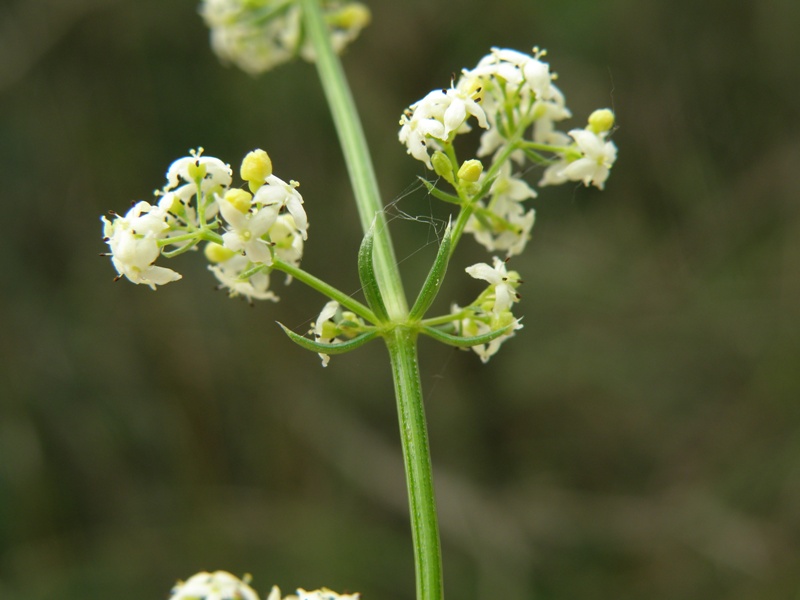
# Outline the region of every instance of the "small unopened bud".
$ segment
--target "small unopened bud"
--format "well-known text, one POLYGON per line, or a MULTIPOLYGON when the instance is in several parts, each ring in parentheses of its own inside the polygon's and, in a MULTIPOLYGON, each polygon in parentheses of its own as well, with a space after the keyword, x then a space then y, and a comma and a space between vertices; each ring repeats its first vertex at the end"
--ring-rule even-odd
POLYGON ((243 213, 247 213, 251 207, 252 195, 244 190, 238 188, 234 188, 227 191, 224 196, 224 200, 230 203, 238 210, 243 213))
POLYGON ((453 167, 451 161, 444 152, 436 150, 431 157, 431 163, 436 174, 444 178, 445 180, 454 185, 453 167))
POLYGON ((483 165, 478 159, 471 159, 464 162, 459 169, 458 174, 458 179, 472 183, 477 182, 483 171, 483 165))
POLYGON ((608 132, 614 125, 615 121, 614 113, 609 109, 597 109, 589 117, 588 122, 590 130, 597 134, 608 132))
POLYGON ((213 242, 206 243, 204 250, 204 254, 209 261, 213 263, 218 263, 226 261, 234 256, 235 252, 223 246, 213 242))
POLYGON ((272 162, 266 151, 261 149, 257 149, 248 153, 244 158, 241 165, 240 172, 241 178, 249 183, 250 190, 254 192, 264 184, 266 180, 272 173, 272 162))
POLYGON ((371 14, 370 10, 366 5, 359 3, 351 3, 343 8, 335 17, 335 24, 344 29, 352 29, 359 30, 367 26, 371 20, 371 14))

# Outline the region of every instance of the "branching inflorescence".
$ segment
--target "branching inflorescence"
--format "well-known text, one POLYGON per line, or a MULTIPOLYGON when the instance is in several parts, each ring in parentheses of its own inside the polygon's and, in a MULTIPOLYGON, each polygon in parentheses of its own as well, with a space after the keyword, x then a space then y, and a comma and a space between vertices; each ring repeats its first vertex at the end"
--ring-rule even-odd
MULTIPOLYGON (((359 301, 299 267, 310 228, 298 182, 274 176, 269 154, 257 149, 245 155, 238 172, 243 183, 234 186, 233 169, 221 159, 204 155, 202 147, 173 162, 152 201, 137 201, 126 214, 103 217, 103 235, 118 277, 154 288, 182 278, 178 272, 155 263, 159 257, 169 258, 201 248, 213 275, 230 296, 249 300, 279 300, 269 285, 272 272, 278 270, 320 292, 328 299, 307 336, 282 328, 293 341, 318 354, 326 367, 331 355, 349 352, 381 336, 385 340, 391 359, 401 422, 412 516, 419 600, 441 600, 442 592, 438 533, 416 353, 418 333, 475 353, 486 363, 522 325, 512 311, 519 298, 520 275, 507 267, 508 260, 524 251, 536 218, 528 203, 538 193, 523 176, 538 171, 540 187, 576 181, 603 190, 618 150, 609 138, 616 122, 611 109, 599 109, 590 114, 585 127, 562 131, 557 127, 572 115, 542 50, 534 47, 531 54, 495 47, 471 69, 464 69, 448 88, 433 90, 403 112, 398 136, 406 151, 436 175, 435 181, 422 180, 429 193, 455 208, 429 274, 409 310, 397 272, 390 272, 386 258, 394 254, 380 210, 369 156, 350 95, 334 53, 342 50, 371 19, 363 3, 328 0, 204 0, 199 10, 211 29, 212 46, 222 60, 255 75, 298 56, 317 62, 346 156, 362 158, 348 165, 365 231, 357 263, 365 302, 359 301), (493 255, 491 261, 466 267, 466 274, 487 284, 476 298, 462 307, 453 303, 449 314, 426 316, 440 290, 452 256, 464 232, 470 234, 493 255), (475 125, 483 131, 477 148, 465 154, 463 136, 475 125), (371 228, 365 225, 378 212, 371 228)), ((202 573, 175 587, 172 599, 255 600, 251 587, 226 572, 202 573)), ((357 599, 324 589, 288 597, 300 600, 357 599)), ((281 600, 275 587, 267 600, 281 600)))

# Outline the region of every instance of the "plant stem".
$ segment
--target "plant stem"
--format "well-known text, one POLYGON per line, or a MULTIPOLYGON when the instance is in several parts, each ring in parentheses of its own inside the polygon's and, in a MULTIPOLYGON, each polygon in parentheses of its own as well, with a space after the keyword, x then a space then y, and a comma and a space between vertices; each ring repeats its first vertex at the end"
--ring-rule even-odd
POLYGON ((428 439, 417 357, 417 331, 399 325, 385 338, 391 361, 397 404, 409 499, 416 570, 417 600, 443 600, 441 554, 428 439))
POLYGON ((417 331, 408 326, 408 306, 400 277, 372 162, 355 105, 340 62, 331 45, 318 0, 300 0, 306 32, 315 49, 318 71, 333 117, 354 191, 361 224, 365 233, 374 225, 374 271, 391 323, 383 335, 390 355, 398 412, 409 499, 415 562, 417 600, 443 600, 441 554, 430 458, 416 347, 417 331))
POLYGON ((354 192, 361 224, 365 233, 375 223, 374 259, 376 275, 390 318, 400 321, 408 314, 408 307, 397 265, 371 157, 356 108, 340 60, 333 50, 320 8, 318 0, 300 0, 307 34, 314 47, 318 72, 333 118, 354 192))

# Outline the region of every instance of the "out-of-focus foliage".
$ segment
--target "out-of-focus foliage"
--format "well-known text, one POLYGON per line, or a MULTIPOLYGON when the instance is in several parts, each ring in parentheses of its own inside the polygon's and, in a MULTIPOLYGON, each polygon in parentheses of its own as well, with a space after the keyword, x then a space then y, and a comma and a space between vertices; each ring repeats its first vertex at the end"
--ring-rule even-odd
MULTIPOLYGON (((577 116, 606 103, 617 111, 620 158, 603 194, 578 186, 541 192, 533 241, 512 267, 523 274, 524 329, 485 367, 472 355, 422 341, 423 374, 442 519, 446 587, 451 598, 633 599, 790 598, 800 593, 800 107, 800 7, 792 0, 571 2, 411 0, 373 4, 374 23, 344 57, 375 156, 410 288, 421 283, 434 255, 435 230, 427 223, 445 214, 415 183, 420 167, 395 140, 402 107, 476 62, 491 46, 544 47, 577 116)), ((171 161, 197 145, 232 163, 255 146, 268 149, 281 173, 300 181, 311 223, 304 267, 348 291, 358 289, 355 264, 360 235, 340 153, 312 66, 293 64, 256 79, 218 65, 193 2, 17 0, 0 6, 0 163, 3 167, 0 309, 0 597, 23 600, 164 599, 175 579, 207 568, 253 573, 257 589, 324 586, 363 592, 365 599, 398 600, 413 596, 413 576, 403 477, 389 371, 380 344, 333 360, 329 368, 285 339, 274 320, 303 331, 325 301, 298 285, 275 288, 284 300, 251 308, 217 293, 198 256, 176 259, 185 279, 156 292, 113 280, 100 238, 99 214, 149 196, 171 161)), ((478 291, 462 268, 487 256, 466 239, 438 302, 439 310, 478 291)))

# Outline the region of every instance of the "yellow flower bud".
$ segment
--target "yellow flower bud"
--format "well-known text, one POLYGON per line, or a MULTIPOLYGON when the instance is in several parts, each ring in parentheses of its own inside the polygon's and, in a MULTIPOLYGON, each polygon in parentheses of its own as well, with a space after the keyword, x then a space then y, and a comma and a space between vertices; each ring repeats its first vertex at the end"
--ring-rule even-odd
POLYGON ((609 109, 597 109, 589 117, 588 122, 590 130, 597 134, 603 133, 609 131, 614 126, 615 120, 614 113, 609 109))
POLYGON ((241 165, 240 172, 241 178, 249 183, 250 189, 254 192, 263 185, 266 180, 272 173, 272 162, 266 151, 261 149, 257 149, 248 153, 244 158, 241 165))
POLYGON ((478 159, 471 159, 464 162, 461 166, 458 172, 458 179, 472 183, 477 182, 483 170, 483 165, 478 159))
POLYGON ((204 254, 209 261, 213 263, 218 263, 226 261, 234 256, 235 252, 216 243, 210 242, 205 245, 204 254))
POLYGON ((238 188, 234 188, 227 191, 224 196, 224 200, 230 203, 238 210, 243 213, 247 213, 251 206, 252 195, 246 191, 238 188))
POLYGON ((335 17, 335 25, 344 29, 354 29, 359 30, 367 26, 371 20, 371 14, 370 10, 366 5, 359 3, 351 3, 342 9, 335 17))

